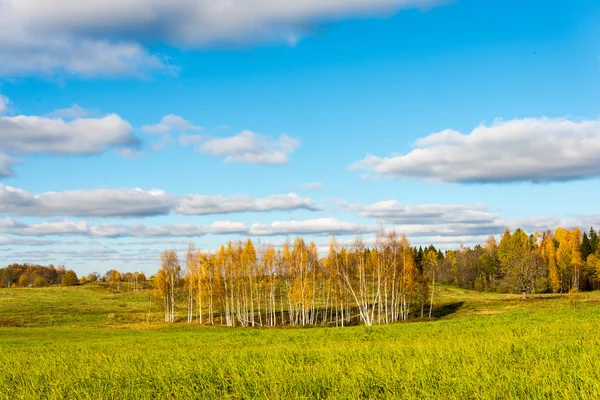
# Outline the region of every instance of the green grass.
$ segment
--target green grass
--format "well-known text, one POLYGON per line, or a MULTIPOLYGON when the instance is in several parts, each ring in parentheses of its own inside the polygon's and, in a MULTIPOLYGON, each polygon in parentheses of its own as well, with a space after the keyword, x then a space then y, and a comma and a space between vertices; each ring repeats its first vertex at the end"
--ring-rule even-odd
POLYGON ((441 288, 437 298, 439 319, 433 322, 415 322, 373 327, 286 329, 264 329, 201 327, 179 323, 169 327, 161 323, 158 308, 147 323, 148 292, 133 294, 111 294, 100 285, 73 288, 0 289, 0 324, 18 326, 0 328, 0 398, 111 398, 161 399, 166 398, 415 398, 457 399, 522 398, 600 399, 600 292, 581 295, 575 307, 567 296, 540 296, 523 300, 518 295, 484 294, 447 287, 441 288))

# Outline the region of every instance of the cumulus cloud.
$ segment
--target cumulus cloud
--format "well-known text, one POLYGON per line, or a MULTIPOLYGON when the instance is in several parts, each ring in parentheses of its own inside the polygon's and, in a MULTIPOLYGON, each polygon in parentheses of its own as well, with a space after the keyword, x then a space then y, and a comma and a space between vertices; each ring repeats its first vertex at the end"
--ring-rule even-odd
POLYGON ((91 189, 35 194, 22 189, 0 184, 0 213, 18 216, 35 216, 42 217, 57 216, 123 218, 133 218, 166 215, 172 212, 187 215, 203 215, 291 210, 301 209, 315 211, 323 209, 308 198, 303 198, 293 193, 285 195, 271 195, 264 198, 253 198, 249 196, 238 196, 228 197, 220 196, 188 195, 180 196, 168 194, 161 190, 123 189, 91 189))
POLYGON ((222 1, 206 0, 92 0, 81 2, 66 0, 3 0, 0 4, 0 74, 15 75, 38 72, 53 73, 64 71, 85 76, 135 74, 158 69, 168 69, 168 63, 158 55, 151 53, 144 48, 145 44, 160 43, 183 48, 190 48, 222 43, 248 43, 281 41, 293 44, 305 33, 305 28, 316 23, 348 16, 372 15, 392 12, 402 8, 431 6, 441 2, 437 0, 294 0, 286 1, 264 0, 253 1, 237 0, 222 1))
POLYGON ((155 135, 159 135, 159 138, 151 144, 151 148, 155 151, 158 151, 170 144, 177 143, 183 146, 198 145, 203 139, 202 135, 198 134, 190 134, 187 132, 197 132, 202 130, 201 126, 197 126, 177 115, 171 114, 162 117, 161 121, 157 124, 151 125, 145 125, 140 129, 145 133, 155 135))
POLYGON ((111 114, 101 118, 78 118, 71 121, 66 121, 60 118, 51 118, 36 116, 6 116, 0 117, 0 147, 6 152, 14 154, 85 155, 100 154, 112 148, 138 146, 138 141, 132 134, 132 129, 129 123, 116 114, 111 114))
POLYGON ((303 209, 313 211, 321 210, 323 208, 318 206, 309 198, 303 198, 294 193, 290 193, 286 195, 271 195, 267 197, 258 199, 247 196, 237 196, 227 198, 223 196, 210 196, 192 195, 184 196, 176 210, 179 214, 194 215, 223 214, 242 212, 263 212, 280 210, 294 210, 303 209))
POLYGON ((62 34, 57 31, 50 32, 49 37, 28 27, 20 31, 22 36, 15 40, 11 33, 17 36, 19 31, 12 30, 3 18, 8 18, 3 7, 7 2, 0 2, 0 26, 9 27, 0 31, 0 76, 18 77, 34 75, 40 75, 51 76, 59 74, 68 74, 81 76, 89 78, 96 77, 107 77, 128 76, 144 78, 158 72, 169 74, 176 74, 178 70, 169 64, 168 59, 159 54, 152 54, 139 43, 131 42, 92 39, 62 34))
POLYGON ((4 154, 0 153, 0 178, 10 177, 15 175, 15 170, 14 172, 13 166, 17 161, 17 159, 4 154))
POLYGON ((530 118, 505 121, 499 120, 488 126, 480 125, 467 135, 453 130, 447 130, 429 135, 416 141, 416 148, 407 154, 393 157, 380 157, 371 155, 351 165, 350 169, 367 171, 368 175, 386 177, 394 179, 422 179, 455 183, 543 182, 575 180, 600 176, 600 120, 571 121, 567 119, 530 118))
POLYGON ((173 114, 169 114, 162 117, 161 121, 157 124, 153 125, 144 125, 142 128, 142 132, 150 134, 163 134, 175 131, 198 131, 202 129, 201 127, 195 125, 181 117, 173 114))
POLYGON ((81 221, 77 222, 68 220, 50 221, 37 224, 28 224, 9 218, 0 219, 0 232, 20 236, 36 236, 59 235, 87 235, 90 230, 86 221, 81 221))
POLYGON ((282 134, 279 139, 275 140, 249 131, 243 131, 237 135, 230 137, 212 139, 200 146, 200 151, 214 156, 225 157, 224 162, 229 163, 240 163, 270 165, 278 165, 287 163, 289 160, 289 154, 293 153, 301 144, 299 140, 282 134))
POLYGON ((169 214, 174 208, 177 202, 176 196, 166 194, 162 191, 156 190, 145 191, 140 189, 103 189, 75 190, 60 192, 48 192, 36 195, 24 190, 0 184, 0 213, 29 216, 62 216, 85 217, 143 217, 169 214))
MULTIPOLYGON (((19 161, 13 156, 20 155, 41 154, 59 156, 95 155, 112 150, 122 155, 132 154, 140 147, 140 141, 133 134, 133 129, 129 123, 116 114, 111 114, 97 118, 87 117, 88 111, 74 104, 71 108, 56 110, 46 116, 29 116, 25 115, 5 116, 0 113, 0 178, 14 175, 13 165, 19 161)), ((0 100, 4 104, 8 104, 8 99, 0 100)))

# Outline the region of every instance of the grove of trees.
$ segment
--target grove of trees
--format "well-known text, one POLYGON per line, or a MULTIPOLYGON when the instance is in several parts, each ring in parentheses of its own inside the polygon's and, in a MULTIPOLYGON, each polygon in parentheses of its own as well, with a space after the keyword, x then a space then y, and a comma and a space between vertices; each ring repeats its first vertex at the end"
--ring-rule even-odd
POLYGON ((54 265, 44 266, 33 264, 19 264, 13 263, 4 268, 0 268, 0 287, 9 287, 14 286, 27 287, 31 285, 35 287, 40 287, 61 284, 64 275, 67 271, 64 266, 55 267, 54 265))
POLYGON ((582 234, 579 229, 559 229, 528 235, 521 229, 503 232, 499 244, 492 235, 483 245, 442 252, 433 246, 418 249, 411 247, 407 238, 392 231, 379 231, 374 247, 368 248, 359 235, 349 247, 342 246, 333 238, 326 256, 320 258, 316 245, 297 238, 278 249, 270 245, 255 245, 250 239, 221 246, 217 252, 203 252, 190 244, 183 267, 174 250, 165 250, 161 256, 161 267, 155 280, 155 293, 162 300, 166 322, 175 322, 175 302, 187 302, 187 322, 233 326, 298 326, 364 324, 386 324, 414 317, 431 317, 436 283, 451 285, 481 291, 495 291, 509 293, 565 293, 573 291, 592 290, 598 287, 600 274, 600 243, 594 229, 582 234))

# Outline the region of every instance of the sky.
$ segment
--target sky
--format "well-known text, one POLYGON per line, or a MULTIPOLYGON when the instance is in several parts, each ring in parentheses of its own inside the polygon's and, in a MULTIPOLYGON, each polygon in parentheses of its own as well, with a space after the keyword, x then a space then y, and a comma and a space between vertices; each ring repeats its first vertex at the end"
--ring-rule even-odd
POLYGON ((326 252, 333 233, 341 244, 351 244, 359 232, 370 246, 381 226, 407 235, 414 246, 433 244, 444 249, 480 244, 489 236, 520 227, 531 233, 557 227, 600 227, 600 4, 595 0, 564 1, 468 0, 103 0, 3 0, 0 5, 0 77, 0 266, 16 262, 63 265, 81 274, 109 270, 156 272, 161 250, 172 247, 183 255, 189 243, 210 252, 226 242, 249 238, 278 246, 300 234, 326 252))

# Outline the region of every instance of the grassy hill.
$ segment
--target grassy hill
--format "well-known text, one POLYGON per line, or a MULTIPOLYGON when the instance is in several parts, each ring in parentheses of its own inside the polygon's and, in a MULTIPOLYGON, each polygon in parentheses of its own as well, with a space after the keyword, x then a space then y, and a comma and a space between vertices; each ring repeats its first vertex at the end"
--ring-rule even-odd
POLYGON ((0 398, 246 398, 499 398, 600 398, 600 292, 580 294, 576 299, 566 296, 543 295, 524 299, 517 295, 485 294, 448 287, 442 287, 436 298, 435 320, 372 327, 263 329, 208 327, 184 324, 185 310, 179 310, 181 322, 168 326, 163 322, 158 304, 150 304, 150 291, 112 293, 100 284, 68 288, 56 287, 33 289, 0 289, 0 398))

